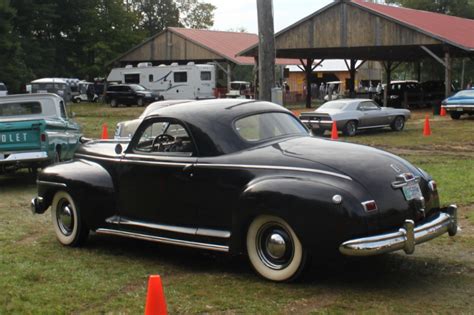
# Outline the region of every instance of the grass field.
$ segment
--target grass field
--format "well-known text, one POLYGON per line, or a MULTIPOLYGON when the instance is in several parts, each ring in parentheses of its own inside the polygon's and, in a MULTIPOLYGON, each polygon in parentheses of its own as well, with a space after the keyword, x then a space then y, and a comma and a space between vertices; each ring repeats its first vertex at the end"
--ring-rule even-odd
MULTIPOLYGON (((63 247, 55 239, 49 211, 43 215, 32 215, 29 210, 29 201, 35 194, 35 180, 27 171, 0 177, 0 314, 21 313, 117 313, 134 314, 143 313, 148 274, 161 274, 170 313, 263 313, 267 314, 386 313, 474 313, 474 119, 465 119, 458 121, 437 117, 432 122, 433 137, 422 137, 423 120, 426 112, 415 113, 402 134, 385 131, 363 133, 353 138, 341 140, 366 144, 382 148, 400 155, 431 173, 438 182, 442 203, 446 205, 452 202, 459 203, 461 233, 454 238, 443 237, 417 247, 414 255, 408 256, 398 253, 369 258, 346 258, 331 260, 324 256, 314 257, 310 270, 300 282, 289 284, 274 284, 261 279, 255 275, 245 257, 229 257, 225 255, 117 238, 92 235, 86 247, 75 249, 63 247)), ((137 117, 143 109, 134 107, 112 109, 100 104, 74 104, 72 108, 87 137, 99 137, 103 123, 107 124, 111 135, 116 122, 137 117)))

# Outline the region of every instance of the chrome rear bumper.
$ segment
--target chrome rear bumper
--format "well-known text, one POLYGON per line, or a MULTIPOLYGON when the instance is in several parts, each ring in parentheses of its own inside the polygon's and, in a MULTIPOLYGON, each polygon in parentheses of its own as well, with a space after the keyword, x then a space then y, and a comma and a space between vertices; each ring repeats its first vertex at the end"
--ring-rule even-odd
POLYGON ((447 232, 450 236, 454 236, 457 232, 457 205, 452 205, 442 210, 441 213, 430 221, 415 227, 413 220, 406 220, 403 226, 399 231, 351 240, 345 242, 340 245, 339 250, 342 254, 350 256, 371 256, 395 251, 403 249, 407 254, 412 254, 415 249, 415 245, 431 240, 447 232))
POLYGON ((4 154, 0 153, 0 164, 4 163, 21 162, 40 161, 47 160, 48 158, 47 152, 39 151, 37 152, 20 152, 9 154, 6 157, 4 154))

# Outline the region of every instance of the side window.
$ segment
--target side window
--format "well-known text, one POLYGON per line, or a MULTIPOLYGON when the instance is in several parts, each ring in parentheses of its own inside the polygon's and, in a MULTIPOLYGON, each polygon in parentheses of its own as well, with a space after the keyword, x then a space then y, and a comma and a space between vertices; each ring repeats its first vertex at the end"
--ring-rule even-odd
POLYGON ((124 82, 130 84, 139 84, 140 82, 140 74, 125 74, 124 77, 124 82))
POLYGON ((67 116, 64 102, 62 101, 60 101, 60 113, 62 118, 67 119, 67 116))
POLYGON ((200 74, 202 82, 203 81, 210 81, 211 79, 211 72, 209 71, 202 71, 200 74))
POLYGON ((359 105, 359 109, 363 111, 376 110, 379 108, 375 103, 371 102, 364 102, 359 105))
POLYGON ((160 121, 151 123, 142 133, 139 140, 135 146, 134 151, 144 153, 148 153, 160 155, 169 155, 192 156, 194 151, 194 146, 190 137, 183 125, 173 122, 166 122, 160 121))
POLYGON ((174 82, 177 83, 183 83, 187 82, 187 72, 174 72, 174 82))

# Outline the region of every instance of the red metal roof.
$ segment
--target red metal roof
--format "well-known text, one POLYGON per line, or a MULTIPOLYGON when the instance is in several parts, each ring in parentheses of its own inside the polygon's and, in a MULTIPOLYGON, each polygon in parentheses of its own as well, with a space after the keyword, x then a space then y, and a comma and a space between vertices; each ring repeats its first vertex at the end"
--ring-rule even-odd
POLYGON ((352 0, 352 2, 380 14, 399 21, 418 30, 455 46, 470 50, 474 50, 474 20, 425 11, 385 5, 370 3, 363 0, 352 0))
MULTIPOLYGON (((193 29, 169 27, 169 30, 180 35, 197 44, 237 64, 246 65, 254 65, 254 58, 252 57, 236 56, 236 54, 249 47, 258 43, 258 37, 256 34, 240 32, 233 32, 193 29)), ((282 65, 287 65, 300 64, 300 60, 290 59, 282 59, 276 59, 276 63, 282 65)))

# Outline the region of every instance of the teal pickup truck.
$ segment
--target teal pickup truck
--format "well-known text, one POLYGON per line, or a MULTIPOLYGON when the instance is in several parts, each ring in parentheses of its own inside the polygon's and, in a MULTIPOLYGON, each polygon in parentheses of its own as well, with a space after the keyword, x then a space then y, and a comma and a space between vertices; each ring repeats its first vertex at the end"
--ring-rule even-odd
POLYGON ((66 106, 62 98, 55 94, 29 94, 0 97, 0 174, 15 171, 20 168, 29 168, 34 171, 49 164, 72 158, 79 143, 79 139, 82 134, 79 125, 69 118, 66 110, 66 106))

